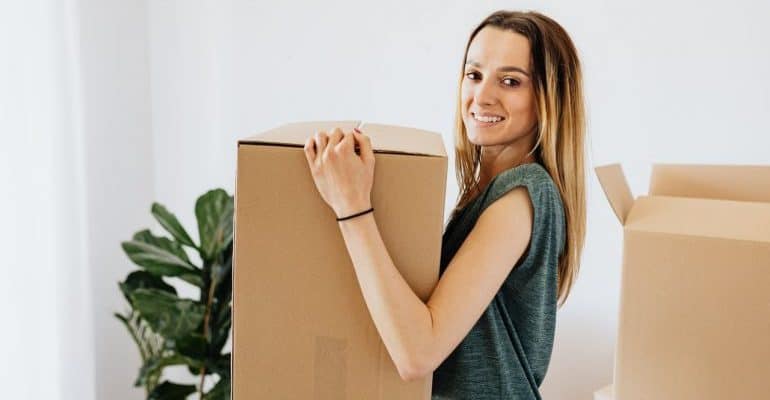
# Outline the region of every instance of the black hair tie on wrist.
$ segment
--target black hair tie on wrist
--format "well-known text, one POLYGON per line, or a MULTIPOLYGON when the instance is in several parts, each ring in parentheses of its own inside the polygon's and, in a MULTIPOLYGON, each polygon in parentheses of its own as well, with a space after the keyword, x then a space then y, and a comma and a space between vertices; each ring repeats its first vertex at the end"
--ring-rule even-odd
POLYGON ((371 208, 369 209, 346 217, 338 218, 337 217, 337 221, 341 221, 349 219, 365 214, 373 211, 375 209, 371 208))

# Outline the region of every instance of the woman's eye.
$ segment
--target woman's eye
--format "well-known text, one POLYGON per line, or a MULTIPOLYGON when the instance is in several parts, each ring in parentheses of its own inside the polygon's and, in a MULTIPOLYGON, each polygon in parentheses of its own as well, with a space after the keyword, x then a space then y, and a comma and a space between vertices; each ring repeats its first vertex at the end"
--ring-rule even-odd
POLYGON ((508 78, 504 79, 504 82, 512 82, 510 83, 506 83, 507 85, 512 86, 517 86, 521 83, 520 82, 512 78, 508 78))
MULTIPOLYGON (((503 81, 508 86, 512 87, 516 87, 520 85, 520 83, 518 80, 511 78, 507 78, 503 79, 503 81)), ((475 80, 478 78, 476 72, 470 72, 465 74, 465 76, 471 80, 475 80)))

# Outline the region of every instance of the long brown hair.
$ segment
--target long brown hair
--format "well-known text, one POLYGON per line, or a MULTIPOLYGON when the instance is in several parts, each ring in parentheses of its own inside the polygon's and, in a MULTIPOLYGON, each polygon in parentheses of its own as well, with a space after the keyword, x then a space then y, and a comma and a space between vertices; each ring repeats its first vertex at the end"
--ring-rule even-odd
MULTIPOLYGON (((465 48, 458 88, 462 85, 468 49, 473 39, 482 28, 490 26, 520 34, 528 38, 531 49, 531 65, 538 123, 536 144, 529 154, 534 153, 536 159, 549 173, 559 190, 565 210, 567 237, 565 248, 559 259, 558 272, 558 303, 561 307, 566 300, 577 276, 585 237, 586 223, 585 177, 584 161, 585 117, 581 68, 576 49, 567 32, 555 21, 544 15, 534 11, 524 12, 502 10, 493 13, 483 20, 471 33, 465 48)), ((461 113, 462 101, 459 88, 455 122, 455 154, 456 176, 460 190, 457 202, 451 214, 451 219, 478 194, 481 148, 469 141, 461 113)))

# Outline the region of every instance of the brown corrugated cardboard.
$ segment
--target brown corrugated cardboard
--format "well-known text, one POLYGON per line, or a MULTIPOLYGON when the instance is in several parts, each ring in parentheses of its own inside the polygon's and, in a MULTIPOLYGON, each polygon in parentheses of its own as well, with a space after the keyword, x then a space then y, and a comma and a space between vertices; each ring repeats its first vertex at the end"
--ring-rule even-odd
POLYGON ((604 191, 624 230, 620 308, 614 375, 615 400, 655 399, 664 400, 768 399, 770 395, 770 166, 657 164, 653 166, 649 195, 634 199, 619 164, 612 164, 595 168, 604 191))
POLYGON ((332 209, 324 202, 314 185, 303 149, 305 140, 319 130, 330 131, 336 126, 346 131, 357 127, 370 138, 375 154, 375 174, 371 200, 383 240, 396 266, 419 297, 426 302, 438 280, 447 167, 447 158, 440 134, 411 128, 346 121, 322 121, 289 124, 239 141, 236 173, 233 293, 233 336, 232 393, 235 400, 268 399, 321 399, 424 400, 430 398, 432 377, 409 382, 402 380, 370 316, 332 209))

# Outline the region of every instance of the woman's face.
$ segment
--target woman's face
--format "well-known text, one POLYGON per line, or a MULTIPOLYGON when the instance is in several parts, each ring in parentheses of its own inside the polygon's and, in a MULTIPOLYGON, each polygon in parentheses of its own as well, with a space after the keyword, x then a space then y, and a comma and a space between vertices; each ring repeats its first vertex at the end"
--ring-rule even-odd
POLYGON ((462 116, 470 143, 483 146, 504 145, 529 135, 534 135, 534 129, 537 121, 530 67, 530 45, 528 39, 520 34, 490 26, 486 26, 479 31, 470 44, 467 55, 461 93, 462 116))

